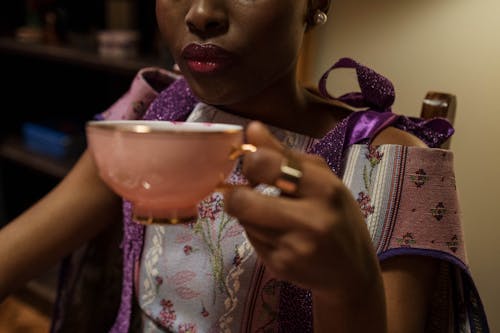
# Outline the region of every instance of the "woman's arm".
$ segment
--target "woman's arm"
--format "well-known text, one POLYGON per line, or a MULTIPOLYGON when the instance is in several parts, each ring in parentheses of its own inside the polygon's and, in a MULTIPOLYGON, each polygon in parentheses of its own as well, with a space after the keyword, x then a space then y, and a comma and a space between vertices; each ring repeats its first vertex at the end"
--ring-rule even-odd
POLYGON ((90 154, 86 151, 69 173, 55 188, 30 208, 0 230, 0 300, 17 288, 21 286, 41 272, 49 267, 94 236, 106 226, 114 221, 118 221, 121 213, 121 200, 100 179, 90 154))
MULTIPOLYGON (((401 256, 386 260, 380 264, 381 277, 374 275, 372 281, 365 285, 359 285, 360 290, 351 290, 352 299, 341 304, 335 304, 332 297, 326 297, 319 292, 315 293, 313 300, 315 324, 315 332, 365 332, 368 327, 370 332, 411 333, 424 333, 435 283, 439 267, 439 262, 432 258, 417 256, 401 256), (386 329, 379 318, 384 318, 386 329)), ((426 147, 425 143, 414 136, 395 128, 389 127, 384 130, 373 140, 372 145, 395 144, 407 146, 426 147)))
POLYGON ((439 268, 439 264, 438 260, 432 258, 420 256, 399 256, 387 260, 381 263, 382 271, 385 289, 385 295, 387 307, 389 332, 406 332, 410 333, 425 332, 425 328, 437 277, 439 268))
MULTIPOLYGON (((439 268, 439 262, 432 258, 420 256, 402 256, 389 259, 381 263, 382 274, 384 285, 387 313, 388 332, 406 332, 410 333, 425 332, 425 327, 431 300, 439 268)), ((426 147, 425 143, 414 136, 393 127, 389 127, 382 131, 372 142, 373 145, 392 144, 397 144, 407 146, 426 147)))

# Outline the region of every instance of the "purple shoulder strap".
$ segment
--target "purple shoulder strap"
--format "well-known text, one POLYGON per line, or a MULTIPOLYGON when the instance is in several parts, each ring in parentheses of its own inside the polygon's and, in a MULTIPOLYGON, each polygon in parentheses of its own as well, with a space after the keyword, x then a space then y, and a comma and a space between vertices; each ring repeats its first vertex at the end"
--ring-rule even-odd
POLYGON ((454 133, 454 129, 447 119, 442 118, 424 119, 399 115, 392 112, 392 106, 395 100, 395 90, 393 84, 384 76, 350 58, 341 58, 322 76, 319 82, 319 91, 324 98, 338 100, 343 102, 355 108, 363 109, 348 116, 350 122, 346 128, 344 149, 353 144, 373 139, 380 131, 389 126, 393 126, 413 134, 422 140, 430 147, 438 147, 454 133), (330 95, 326 87, 327 80, 332 71, 339 68, 351 68, 355 69, 361 91, 348 93, 337 98, 330 95))
POLYGON ((395 99, 395 92, 393 84, 386 78, 367 67, 350 58, 341 58, 324 73, 319 82, 319 90, 323 97, 330 99, 337 99, 350 105, 357 108, 371 108, 382 112, 389 111, 395 99), (350 68, 355 69, 361 91, 348 93, 337 98, 334 97, 329 94, 326 87, 327 80, 331 72, 338 68, 350 68))
POLYGON ((398 116, 391 112, 391 108, 395 98, 395 92, 393 84, 388 79, 369 68, 361 64, 350 58, 342 58, 335 63, 324 73, 319 82, 318 87, 321 95, 327 99, 339 100, 355 108, 364 108, 364 110, 352 113, 345 118, 308 152, 320 155, 325 159, 334 172, 340 176, 342 157, 346 148, 353 144, 373 137, 382 129, 394 123, 398 116), (358 81, 361 91, 348 93, 337 98, 329 94, 326 86, 329 76, 333 70, 340 68, 351 68, 356 70, 358 81))

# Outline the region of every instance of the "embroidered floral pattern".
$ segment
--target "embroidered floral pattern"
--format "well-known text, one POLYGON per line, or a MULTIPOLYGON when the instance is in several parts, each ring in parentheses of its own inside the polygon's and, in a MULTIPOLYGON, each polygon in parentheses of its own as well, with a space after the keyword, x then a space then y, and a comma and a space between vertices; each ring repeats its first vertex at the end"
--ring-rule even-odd
POLYGON ((431 209, 431 213, 434 218, 438 221, 441 221, 446 214, 447 213, 447 209, 445 207, 443 202, 440 202, 435 206, 436 207, 431 209))
POLYGON ((223 206, 222 195, 218 193, 214 193, 199 205, 199 218, 193 227, 193 231, 200 236, 207 247, 209 254, 212 270, 212 276, 218 289, 213 291, 213 301, 215 302, 217 291, 223 294, 227 294, 227 286, 225 283, 224 260, 222 248, 222 242, 224 238, 226 229, 231 221, 235 220, 223 211, 223 206), (221 221, 216 223, 217 218, 221 221))
POLYGON ((454 253, 458 250, 460 243, 457 236, 458 235, 454 235, 451 239, 450 241, 446 242, 447 247, 454 253))
POLYGON ((360 208, 365 218, 367 218, 369 215, 373 214, 375 209, 373 205, 371 205, 371 198, 368 193, 363 192, 359 192, 357 200, 360 206, 360 208))
POLYGON ((165 328, 172 329, 173 325, 177 317, 174 308, 173 303, 169 300, 162 299, 161 302, 161 306, 162 308, 157 319, 157 321, 161 323, 165 328))
POLYGON ((155 280, 157 288, 159 288, 163 283, 163 278, 159 276, 155 277, 155 280))
POLYGON ((372 168, 373 168, 380 163, 384 154, 378 150, 378 146, 368 146, 368 151, 365 155, 365 156, 368 160, 369 161, 372 168))
POLYGON ((216 218, 221 212, 223 209, 222 197, 218 194, 213 194, 206 199, 200 204, 198 209, 199 213, 200 219, 208 219, 214 222, 216 218))
POLYGON ((363 214, 365 219, 369 216, 374 213, 375 209, 373 204, 372 206, 372 199, 369 193, 372 191, 373 173, 375 169, 380 163, 384 155, 383 152, 379 151, 379 146, 368 146, 368 151, 365 156, 369 163, 363 167, 363 181, 365 190, 358 193, 357 201, 363 214))
POLYGON ((204 305, 202 306, 201 315, 204 317, 208 317, 210 314, 207 310, 204 305))
POLYGON ((195 252, 199 251, 199 249, 198 248, 194 248, 190 245, 184 245, 183 250, 183 251, 186 256, 190 255, 195 252))
POLYGON ((418 188, 422 187, 427 181, 428 179, 428 177, 426 173, 423 169, 418 169, 415 173, 415 174, 410 176, 411 182, 412 180, 417 187, 418 188))
POLYGON ((178 332, 181 333, 197 333, 197 328, 195 324, 189 323, 187 324, 182 324, 178 326, 178 332))
POLYGON ((415 244, 416 244, 416 239, 415 241, 413 233, 409 232, 405 234, 400 238, 397 238, 397 241, 401 247, 410 247, 415 244))
POLYGON ((367 192, 370 192, 372 188, 373 174, 374 170, 381 161, 384 154, 378 150, 378 146, 368 146, 368 151, 365 156, 369 162, 369 168, 365 165, 363 169, 363 175, 364 185, 367 192))
POLYGON ((194 271, 186 269, 187 270, 181 270, 172 275, 167 278, 167 282, 171 287, 175 287, 176 294, 182 299, 186 300, 188 299, 192 299, 200 295, 200 292, 192 289, 188 286, 191 281, 195 279, 197 274, 194 271))
MULTIPOLYGON (((166 231, 162 245, 163 251, 155 266, 161 275, 151 276, 155 282, 159 276, 162 281, 152 304, 147 304, 141 300, 140 304, 144 312, 151 314, 148 318, 155 321, 162 330, 176 332, 240 332, 240 320, 248 320, 252 321, 264 311, 257 300, 255 313, 246 313, 249 293, 260 299, 260 287, 253 286, 254 273, 258 259, 252 246, 246 237, 243 227, 235 219, 224 212, 223 197, 221 193, 213 193, 198 204, 198 219, 182 225, 163 227, 166 231), (185 265, 178 265, 178 262, 185 262, 185 265), (161 323, 160 317, 165 324, 161 323)), ((279 303, 279 290, 275 290, 274 295, 269 289, 261 294, 269 308, 257 326, 261 326, 270 318, 270 314, 275 314, 279 303)), ((239 163, 226 181, 232 184, 244 184, 248 183, 242 172, 239 163)), ((148 226, 146 233, 146 244, 142 259, 154 244, 152 238, 154 234, 148 226)), ((265 195, 280 195, 276 188, 267 185, 254 188, 265 195)), ((150 276, 146 273, 144 259, 141 264, 141 295, 144 288, 142 284, 150 276)), ((270 331, 276 331, 276 324, 273 324, 270 331)), ((299 141, 304 145, 310 141, 299 141)))

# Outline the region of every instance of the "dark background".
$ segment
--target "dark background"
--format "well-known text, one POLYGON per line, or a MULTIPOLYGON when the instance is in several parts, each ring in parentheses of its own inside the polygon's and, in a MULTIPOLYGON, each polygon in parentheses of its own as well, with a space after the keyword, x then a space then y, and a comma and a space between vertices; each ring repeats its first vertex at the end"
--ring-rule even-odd
MULTIPOLYGON (((140 35, 139 58, 128 61, 101 61, 97 53, 96 32, 107 28, 105 0, 39 0, 35 17, 43 29, 45 13, 52 12, 57 15, 57 32, 61 42, 57 46, 40 43, 33 45, 17 42, 15 37, 17 29, 33 22, 33 13, 29 16, 27 1, 15 0, 0 1, 0 38, 7 41, 7 44, 0 42, 0 71, 2 75, 0 135, 0 143, 4 144, 12 138, 21 138, 22 124, 30 122, 69 127, 82 136, 85 122, 106 109, 127 90, 138 69, 150 65, 167 67, 172 65, 168 54, 158 42, 158 34, 155 17, 155 0, 135 0, 135 16, 136 28, 140 35), (69 58, 64 55, 67 49, 75 56, 69 58)), ((33 163, 20 162, 0 152, 0 226, 12 219, 55 186, 62 176, 48 173, 33 163)), ((71 165, 76 159, 77 154, 60 161, 62 165, 71 165)))

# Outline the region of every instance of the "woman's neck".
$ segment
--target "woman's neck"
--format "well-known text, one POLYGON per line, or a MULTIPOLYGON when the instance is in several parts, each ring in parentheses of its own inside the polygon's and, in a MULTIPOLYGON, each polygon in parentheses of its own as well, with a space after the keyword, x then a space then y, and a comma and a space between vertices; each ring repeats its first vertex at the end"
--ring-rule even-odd
POLYGON ((338 104, 333 101, 329 101, 309 91, 303 87, 295 80, 287 80, 291 83, 283 84, 278 83, 265 89, 255 96, 251 96, 244 101, 227 106, 219 107, 225 111, 251 119, 258 120, 274 126, 317 138, 322 138, 329 130, 335 126, 338 121, 349 114, 350 110, 338 104))

